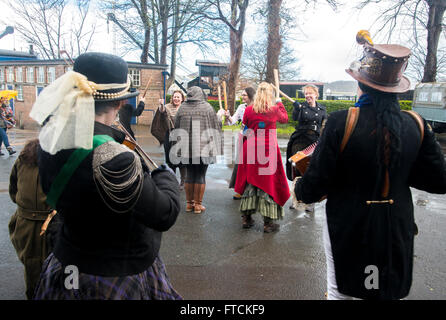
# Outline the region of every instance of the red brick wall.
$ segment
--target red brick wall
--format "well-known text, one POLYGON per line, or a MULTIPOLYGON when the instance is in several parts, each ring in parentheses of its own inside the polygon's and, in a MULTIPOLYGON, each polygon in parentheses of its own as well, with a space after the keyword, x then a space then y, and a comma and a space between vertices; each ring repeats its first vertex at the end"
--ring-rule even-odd
POLYGON ((23 101, 15 100, 15 115, 17 122, 17 126, 23 129, 29 129, 38 127, 38 125, 33 119, 28 116, 34 103, 36 99, 36 85, 31 85, 23 84, 23 101))
MULTIPOLYGON (((154 113, 158 107, 158 101, 163 93, 163 85, 162 70, 156 69, 140 69, 140 85, 139 90, 142 97, 149 79, 151 79, 144 101, 146 106, 141 116, 137 118, 137 124, 144 125, 150 126, 153 119, 154 113)), ((38 124, 28 116, 36 99, 36 84, 19 83, 23 86, 23 101, 15 100, 15 115, 18 122, 18 127, 25 129, 29 129, 38 127, 38 124)), ((65 65, 51 65, 56 67, 56 78, 58 78, 65 73, 65 65)), ((26 65, 24 66, 24 78, 25 76, 26 65)), ((34 73, 35 77, 37 72, 36 68, 34 73)), ((41 86, 44 84, 39 84, 37 85, 41 86)))
POLYGON ((162 70, 157 70, 141 69, 140 76, 141 80, 139 89, 141 97, 144 93, 145 89, 150 78, 151 80, 144 100, 145 104, 145 109, 141 115, 141 116, 137 118, 137 123, 141 125, 146 125, 150 126, 152 122, 154 114, 159 104, 159 100, 163 94, 163 85, 162 70))

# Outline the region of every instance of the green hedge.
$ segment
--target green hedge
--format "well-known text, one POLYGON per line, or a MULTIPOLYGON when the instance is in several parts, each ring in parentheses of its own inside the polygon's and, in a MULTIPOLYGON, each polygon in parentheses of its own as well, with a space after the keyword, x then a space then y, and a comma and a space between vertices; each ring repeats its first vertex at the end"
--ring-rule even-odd
MULTIPOLYGON (((208 101, 214 109, 217 112, 219 109, 219 104, 218 100, 208 100, 208 101)), ((235 113, 235 111, 240 104, 242 102, 238 100, 237 102, 236 100, 236 105, 234 111, 235 113)), ((222 107, 224 107, 224 103, 222 100, 222 107)))
MULTIPOLYGON (((347 109, 354 106, 355 102, 346 100, 318 100, 318 102, 326 107, 328 113, 341 110, 347 109)), ((288 113, 290 119, 292 118, 293 104, 288 100, 283 98, 282 101, 288 113)), ((408 100, 401 100, 400 103, 401 110, 412 110, 412 101, 408 100)), ((218 101, 214 100, 207 100, 213 107, 217 112, 219 109, 219 105, 218 101)), ((301 104, 306 100, 302 98, 297 99, 301 104)), ((239 106, 241 102, 237 100, 235 110, 239 106)))

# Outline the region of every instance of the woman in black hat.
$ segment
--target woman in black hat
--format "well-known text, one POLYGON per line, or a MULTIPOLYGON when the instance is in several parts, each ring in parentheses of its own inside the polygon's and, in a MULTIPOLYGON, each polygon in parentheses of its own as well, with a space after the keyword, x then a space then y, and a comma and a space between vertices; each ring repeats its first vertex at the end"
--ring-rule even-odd
POLYGON ((410 187, 433 193, 446 193, 446 165, 443 154, 430 127, 420 116, 400 111, 397 95, 410 89, 410 81, 403 75, 411 50, 399 45, 373 45, 369 35, 360 33, 359 38, 364 47, 364 57, 345 71, 358 81, 360 98, 357 104, 359 111, 356 124, 350 137, 342 151, 340 146, 346 130, 347 111, 335 112, 331 114, 305 174, 296 184, 295 191, 296 197, 306 203, 318 201, 323 197, 327 197, 326 210, 327 222, 324 227, 324 238, 327 267, 327 283, 328 299, 348 299, 352 297, 367 299, 401 299, 408 295, 412 280, 415 226, 413 205, 410 187))
POLYGON ((58 235, 53 253, 46 259, 34 299, 182 299, 169 282, 164 265, 159 256, 162 232, 167 231, 175 222, 180 209, 179 186, 173 173, 164 165, 150 172, 137 154, 122 144, 125 134, 112 127, 120 108, 126 99, 135 96, 138 92, 129 93, 128 68, 125 60, 112 55, 100 53, 87 53, 79 56, 75 61, 73 71, 66 73, 41 92, 30 114, 36 120, 43 125, 40 135, 39 170, 43 190, 47 196, 47 202, 58 211, 63 223, 58 235))

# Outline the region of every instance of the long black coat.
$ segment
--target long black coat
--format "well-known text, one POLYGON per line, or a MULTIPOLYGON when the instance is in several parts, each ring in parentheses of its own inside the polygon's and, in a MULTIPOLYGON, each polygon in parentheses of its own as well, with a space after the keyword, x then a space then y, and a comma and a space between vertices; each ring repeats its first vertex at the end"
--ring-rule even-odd
POLYGON ((120 108, 119 113, 119 118, 121 123, 124 127, 131 135, 135 140, 135 136, 134 133, 131 128, 131 118, 140 116, 144 110, 145 106, 145 103, 141 100, 138 104, 137 108, 136 109, 130 104, 126 104, 120 108))
MULTIPOLYGON (((292 115, 293 120, 299 122, 289 140, 286 153, 288 159, 296 153, 296 152, 305 148, 318 140, 323 121, 327 119, 327 114, 325 106, 322 105, 317 102, 315 107, 311 107, 307 102, 300 104, 296 101, 293 105, 294 107, 292 115)), ((293 176, 292 167, 288 160, 286 163, 286 174, 288 179, 293 180, 293 176)), ((295 175, 300 175, 300 172, 295 172, 295 175)))
POLYGON ((374 191, 378 174, 376 150, 377 145, 375 112, 372 106, 365 106, 360 109, 358 122, 342 154, 340 154, 340 146, 344 133, 347 111, 340 111, 331 114, 305 175, 296 184, 295 191, 297 198, 307 203, 312 203, 320 200, 322 196, 327 195, 326 212, 338 288, 341 293, 361 298, 388 299, 398 299, 406 296, 409 292, 412 280, 414 236, 414 211, 410 187, 433 193, 446 193, 446 167, 444 157, 433 133, 424 121, 425 133, 421 144, 420 131, 414 119, 406 113, 402 112, 401 155, 402 160, 399 166, 390 172, 390 187, 389 198, 394 200, 394 204, 366 204, 366 200, 381 200, 379 193, 374 191), (366 266, 377 265, 379 273, 379 289, 366 289, 365 284, 366 279, 370 274, 365 272, 366 266))
MULTIPOLYGON (((107 177, 118 185, 128 181, 133 173, 125 170, 133 165, 135 161, 140 161, 137 155, 124 146, 120 145, 116 148, 109 148, 110 152, 98 151, 99 147, 95 149, 84 159, 66 185, 56 205, 56 209, 63 219, 63 225, 57 239, 54 254, 63 266, 72 264, 77 266, 80 272, 96 275, 113 277, 137 274, 142 272, 152 265, 159 252, 163 232, 168 230, 175 222, 180 210, 179 186, 175 176, 169 171, 156 169, 152 172, 143 171, 142 176, 142 184, 139 195, 132 196, 128 204, 116 203, 104 190, 95 177, 93 169, 93 157, 98 152, 111 158, 101 164, 107 177), (118 208, 123 206, 129 210, 123 213, 114 212, 110 207, 118 208)), ((39 156, 39 171, 43 191, 48 194, 52 184, 74 149, 59 151, 54 156, 40 149, 39 156)), ((108 135, 121 144, 125 137, 122 132, 95 121, 94 135, 108 135)), ((140 177, 126 188, 120 188, 118 194, 112 192, 114 196, 127 196, 139 187, 140 177)), ((110 146, 116 146, 114 141, 110 146)))

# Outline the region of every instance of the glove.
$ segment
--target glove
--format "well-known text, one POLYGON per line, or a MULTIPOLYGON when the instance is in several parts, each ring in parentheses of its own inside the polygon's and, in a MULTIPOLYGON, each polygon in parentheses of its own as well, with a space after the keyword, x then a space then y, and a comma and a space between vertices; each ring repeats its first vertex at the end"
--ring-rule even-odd
POLYGON ((169 172, 175 176, 175 172, 166 164, 163 164, 151 172, 152 177, 157 174, 161 172, 169 172))
POLYGON ((293 104, 294 107, 300 108, 301 107, 299 102, 296 100, 293 104))

